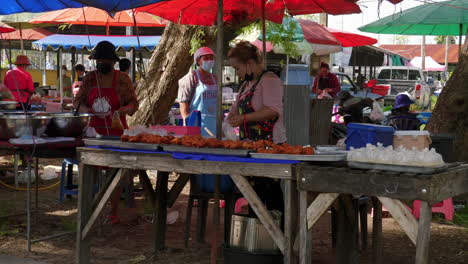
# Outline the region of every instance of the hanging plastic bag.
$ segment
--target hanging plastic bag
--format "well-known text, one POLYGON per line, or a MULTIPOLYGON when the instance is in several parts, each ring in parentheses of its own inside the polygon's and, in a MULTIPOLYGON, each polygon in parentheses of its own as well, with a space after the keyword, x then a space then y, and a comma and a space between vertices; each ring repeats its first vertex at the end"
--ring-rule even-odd
POLYGON ((373 103, 372 110, 369 117, 370 117, 371 120, 376 123, 379 123, 383 121, 385 117, 383 112, 379 104, 379 103, 374 101, 373 103))
POLYGON ((224 121, 222 127, 223 132, 226 138, 230 140, 236 141, 239 140, 238 134, 237 133, 234 127, 233 127, 226 121, 224 121))
POLYGON ((324 91, 316 98, 321 99, 332 99, 332 97, 328 92, 324 91))
POLYGON ((112 125, 111 127, 115 129, 124 130, 124 127, 121 121, 119 112, 117 111, 115 111, 112 118, 112 125))

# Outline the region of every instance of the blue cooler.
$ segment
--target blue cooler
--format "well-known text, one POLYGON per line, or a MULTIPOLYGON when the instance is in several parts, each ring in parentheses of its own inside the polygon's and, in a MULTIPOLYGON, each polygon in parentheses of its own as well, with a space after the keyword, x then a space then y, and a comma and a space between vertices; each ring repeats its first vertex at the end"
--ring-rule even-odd
POLYGON ((393 140, 394 128, 389 126, 384 126, 372 124, 355 123, 351 123, 347 126, 347 130, 346 149, 348 150, 352 147, 356 149, 366 147, 367 144, 377 145, 377 143, 381 143, 385 146, 393 145, 393 140))

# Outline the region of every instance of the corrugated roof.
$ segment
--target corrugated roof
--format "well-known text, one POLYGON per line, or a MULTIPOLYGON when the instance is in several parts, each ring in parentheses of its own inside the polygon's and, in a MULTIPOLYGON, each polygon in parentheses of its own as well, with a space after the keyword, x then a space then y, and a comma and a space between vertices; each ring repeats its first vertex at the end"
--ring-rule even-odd
MULTIPOLYGON (((421 45, 380 45, 379 47, 389 50, 398 54, 405 57, 412 59, 416 57, 421 56, 421 45)), ((426 56, 430 56, 437 62, 441 64, 445 64, 445 44, 427 44, 426 47, 426 56)), ((449 46, 448 63, 458 63, 458 44, 450 44, 449 46)))

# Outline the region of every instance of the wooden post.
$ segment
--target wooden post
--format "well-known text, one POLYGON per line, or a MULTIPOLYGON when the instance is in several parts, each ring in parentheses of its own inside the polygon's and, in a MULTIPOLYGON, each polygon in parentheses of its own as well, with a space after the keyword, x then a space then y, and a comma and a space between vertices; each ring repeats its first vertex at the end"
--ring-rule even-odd
POLYGON ((299 191, 299 227, 300 231, 299 238, 300 236, 299 251, 299 264, 309 264, 311 261, 311 238, 310 233, 307 226, 307 205, 308 207, 307 198, 307 192, 303 191, 299 191))
POLYGON ((356 210, 353 205, 351 196, 346 195, 341 195, 339 198, 340 209, 337 212, 337 220, 338 224, 337 231, 337 246, 336 263, 341 264, 358 264, 357 253, 356 236, 357 231, 357 227, 354 214, 350 215, 350 213, 356 210))
POLYGON ((294 253, 294 245, 296 234, 297 219, 298 205, 296 197, 298 197, 297 192, 296 181, 290 180, 284 181, 285 185, 284 198, 284 206, 285 210, 284 217, 285 243, 284 264, 288 264, 297 263, 296 257, 294 253))
POLYGON ((417 239, 416 246, 416 255, 415 264, 429 264, 429 252, 430 232, 432 216, 432 209, 430 205, 427 201, 421 201, 421 207, 419 223, 417 239))
POLYGON ((223 23, 223 0, 218 0, 217 24, 216 43, 216 73, 218 80, 217 84, 218 86, 217 102, 216 121, 216 136, 218 139, 222 139, 222 124, 223 116, 222 99, 223 75, 223 44, 224 40, 223 23))
POLYGON ((84 238, 81 236, 82 232, 89 220, 91 215, 93 196, 93 181, 98 172, 96 168, 92 166, 88 165, 80 164, 79 186, 78 203, 77 233, 76 263, 79 264, 90 264, 90 238, 84 238))
POLYGON ((373 210, 373 220, 372 243, 372 263, 377 264, 383 263, 382 262, 382 248, 383 250, 382 243, 382 205, 380 201, 375 197, 372 198, 373 210))
POLYGON ((169 172, 164 172, 158 171, 157 173, 156 194, 156 198, 154 212, 153 225, 153 229, 154 253, 157 254, 157 252, 163 250, 165 247, 166 218, 167 216, 167 198, 168 182, 169 172))
POLYGON ((217 260, 217 255, 218 245, 217 238, 219 229, 220 221, 220 211, 219 207, 220 191, 220 175, 214 175, 214 185, 215 189, 214 196, 214 206, 213 219, 213 223, 214 229, 212 234, 211 257, 211 264, 216 264, 217 260))

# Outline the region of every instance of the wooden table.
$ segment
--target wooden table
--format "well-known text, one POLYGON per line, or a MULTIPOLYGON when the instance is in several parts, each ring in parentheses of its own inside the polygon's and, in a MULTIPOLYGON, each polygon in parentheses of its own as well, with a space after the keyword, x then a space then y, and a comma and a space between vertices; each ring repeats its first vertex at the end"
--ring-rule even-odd
POLYGON ((188 160, 174 159, 171 155, 165 154, 126 152, 100 148, 83 147, 78 149, 80 164, 77 243, 76 263, 83 264, 90 263, 90 232, 110 196, 122 177, 122 173, 117 173, 111 177, 105 187, 93 198, 93 179, 97 174, 99 166, 137 170, 142 174, 147 170, 158 170, 156 187, 154 191, 150 183, 144 183, 146 189, 151 188, 149 194, 153 196, 154 202, 153 240, 155 253, 165 248, 165 238, 167 205, 174 200, 189 178, 185 176, 182 181, 178 181, 169 192, 168 189, 168 180, 169 172, 177 172, 182 175, 199 174, 229 174, 271 236, 284 256, 285 264, 294 262, 293 249, 293 244, 296 224, 295 224, 297 193, 294 169, 296 165, 285 164, 231 162, 225 162, 201 160, 188 160), (285 232, 275 225, 273 219, 244 176, 266 177, 285 180, 285 232))
MULTIPOLYGON (((431 205, 448 198, 468 193, 468 165, 458 164, 452 166, 447 171, 430 175, 400 173, 366 170, 357 170, 348 168, 326 167, 313 166, 305 164, 298 164, 296 172, 299 192, 300 238, 300 264, 310 263, 310 236, 309 231, 321 216, 342 194, 366 195, 376 197, 374 205, 374 222, 372 263, 382 263, 382 253, 381 234, 382 228, 381 217, 382 203, 389 212, 416 246, 416 264, 423 264, 430 263, 429 252, 430 231, 432 215, 431 205), (419 222, 415 219, 410 210, 401 200, 421 200, 421 210, 419 222), (308 206, 307 201, 307 191, 322 193, 308 206)), ((355 249, 354 244, 356 240, 348 237, 346 242, 347 248, 340 248, 340 241, 338 241, 337 263, 356 263, 355 255, 348 248, 355 249)), ((339 204, 346 205, 346 199, 340 199, 339 204)))

